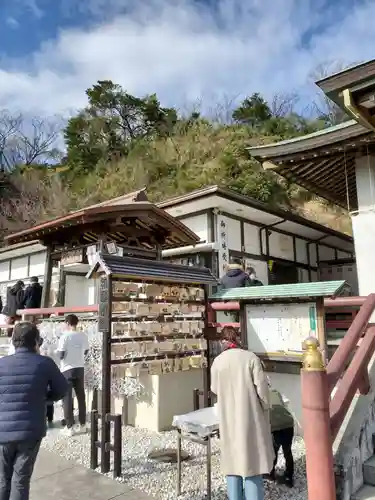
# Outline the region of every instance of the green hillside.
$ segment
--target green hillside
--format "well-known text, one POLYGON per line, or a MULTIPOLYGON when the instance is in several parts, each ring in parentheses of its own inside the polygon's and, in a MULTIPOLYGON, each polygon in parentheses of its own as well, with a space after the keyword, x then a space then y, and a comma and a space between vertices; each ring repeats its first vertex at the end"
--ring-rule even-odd
MULTIPOLYGON (((22 153, 22 146, 29 149, 22 154, 15 155, 10 147, 4 147, 0 158, 3 172, 0 176, 0 235, 26 227, 77 208, 118 196, 145 186, 150 199, 156 201, 214 184, 224 186, 272 205, 281 206, 335 228, 348 232, 351 228, 346 214, 272 173, 263 171, 260 165, 249 157, 245 147, 272 142, 301 135, 323 128, 329 124, 325 116, 309 119, 296 114, 290 106, 280 106, 275 110, 257 93, 243 101, 239 107, 231 111, 229 120, 208 119, 195 112, 181 117, 175 109, 162 107, 155 95, 139 98, 128 94, 124 89, 110 81, 101 81, 87 90, 88 106, 70 119, 63 130, 65 145, 65 155, 59 154, 55 147, 58 131, 40 123, 39 141, 19 142, 17 151, 22 153), (35 144, 35 151, 30 151, 30 144, 35 144)), ((20 139, 16 129, 11 145, 20 139)))

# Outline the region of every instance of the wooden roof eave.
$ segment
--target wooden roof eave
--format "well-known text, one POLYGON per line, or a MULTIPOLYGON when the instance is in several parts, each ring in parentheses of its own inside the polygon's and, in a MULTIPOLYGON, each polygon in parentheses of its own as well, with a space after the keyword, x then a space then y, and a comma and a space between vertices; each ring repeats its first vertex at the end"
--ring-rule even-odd
POLYGON ((137 218, 150 219, 154 224, 158 224, 180 240, 178 245, 194 245, 201 241, 199 237, 185 225, 160 208, 148 202, 136 202, 125 205, 104 206, 85 209, 81 210, 22 231, 4 237, 8 244, 11 244, 23 241, 30 241, 34 239, 43 240, 43 236, 50 234, 64 228, 75 226, 79 226, 108 219, 122 213, 124 217, 129 216, 133 216, 137 218))
POLYGON ((322 131, 302 137, 266 146, 261 146, 249 149, 250 154, 261 163, 265 170, 272 170, 292 182, 300 185, 309 191, 343 208, 350 210, 357 210, 357 201, 354 160, 358 151, 362 150, 367 151, 374 148, 375 137, 374 133, 354 121, 350 121, 322 131))
POLYGON ((247 150, 251 156, 261 162, 286 159, 290 160, 292 156, 300 157, 302 155, 315 150, 318 157, 323 147, 326 151, 331 146, 338 145, 358 138, 362 136, 370 135, 372 132, 367 129, 353 120, 351 120, 339 125, 317 132, 293 139, 272 144, 247 148, 247 150))
POLYGON ((310 181, 303 177, 301 177, 293 171, 286 168, 282 170, 280 166, 271 164, 267 168, 271 168, 280 175, 284 177, 289 181, 299 185, 312 193, 337 205, 343 208, 347 209, 347 203, 345 199, 341 199, 334 195, 329 191, 320 187, 320 185, 310 181))

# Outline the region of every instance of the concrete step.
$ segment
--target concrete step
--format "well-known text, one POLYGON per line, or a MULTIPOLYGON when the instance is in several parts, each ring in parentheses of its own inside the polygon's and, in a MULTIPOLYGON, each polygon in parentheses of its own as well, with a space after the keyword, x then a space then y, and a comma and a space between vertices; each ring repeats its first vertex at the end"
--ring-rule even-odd
POLYGON ((352 495, 351 500, 375 500, 375 487, 370 485, 364 485, 354 494, 352 495))
POLYGON ((372 485, 375 486, 375 456, 373 456, 365 462, 363 466, 363 471, 364 483, 368 485, 372 485))

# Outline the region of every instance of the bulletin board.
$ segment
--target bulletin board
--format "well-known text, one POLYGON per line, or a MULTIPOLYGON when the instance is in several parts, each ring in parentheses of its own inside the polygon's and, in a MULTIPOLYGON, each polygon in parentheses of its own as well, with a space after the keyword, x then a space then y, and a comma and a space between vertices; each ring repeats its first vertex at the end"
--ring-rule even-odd
POLYGON ((247 341, 248 349, 257 354, 273 355, 288 355, 290 356, 302 354, 303 349, 302 346, 304 340, 310 336, 318 337, 317 330, 317 315, 315 302, 305 302, 307 303, 289 304, 270 304, 246 305, 247 337, 247 341))

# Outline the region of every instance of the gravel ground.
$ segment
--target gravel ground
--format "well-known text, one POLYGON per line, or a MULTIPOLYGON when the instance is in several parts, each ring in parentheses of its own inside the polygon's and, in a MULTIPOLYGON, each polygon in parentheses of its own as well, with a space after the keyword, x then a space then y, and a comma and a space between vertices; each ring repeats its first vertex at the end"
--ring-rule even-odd
MULTIPOLYGON (((176 437, 174 431, 158 433, 126 426, 123 430, 123 476, 120 480, 132 487, 143 491, 160 500, 169 500, 176 499, 176 464, 164 464, 155 462, 147 458, 147 454, 151 449, 174 448, 176 444, 176 437)), ((191 457, 188 461, 184 462, 182 468, 182 494, 178 500, 202 500, 206 499, 205 490, 206 477, 205 472, 205 447, 192 443, 184 442, 183 448, 191 457)), ((76 435, 72 438, 66 438, 57 428, 50 431, 43 443, 43 448, 56 453, 67 459, 75 461, 88 467, 90 454, 89 435, 76 435)), ((306 500, 305 462, 304 458, 305 452, 302 438, 295 438, 293 449, 296 464, 295 485, 293 489, 267 482, 265 483, 266 491, 265 500, 306 500)), ((220 471, 220 456, 217 439, 213 442, 212 471, 212 500, 227 500, 225 483, 220 471)), ((283 468, 283 459, 280 455, 278 466, 283 468)), ((58 419, 59 410, 56 414, 58 419)))

